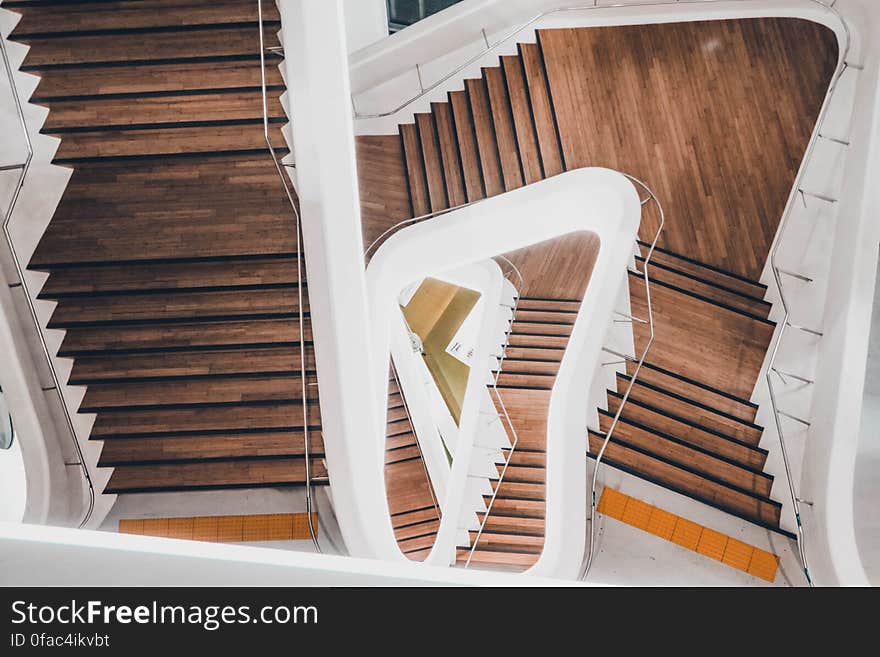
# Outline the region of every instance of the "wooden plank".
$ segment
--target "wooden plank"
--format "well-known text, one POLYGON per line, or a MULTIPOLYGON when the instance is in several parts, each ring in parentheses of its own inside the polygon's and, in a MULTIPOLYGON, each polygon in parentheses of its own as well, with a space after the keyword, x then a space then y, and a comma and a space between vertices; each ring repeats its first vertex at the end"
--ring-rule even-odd
POLYGON ((421 146, 422 158, 425 170, 430 207, 432 212, 436 212, 447 209, 449 205, 446 188, 446 184, 443 165, 433 115, 428 113, 416 114, 416 126, 421 146))
POLYGON ((481 79, 469 79, 464 82, 470 105, 476 138, 477 149, 487 198, 504 192, 504 187, 499 152, 485 80, 481 79))
POLYGON ((461 159, 459 151, 455 121, 450 103, 432 103, 432 112, 437 132, 449 205, 454 208, 467 202, 461 159))
POLYGON ((519 154, 519 147, 517 142, 510 100, 507 93, 507 88, 502 69, 495 67, 482 69, 486 86, 501 166, 502 174, 505 190, 510 191, 523 185, 523 172, 519 154))
POLYGON ((536 131, 529 93, 524 74, 522 58, 517 56, 502 56, 501 60, 513 119, 520 160, 522 164, 524 183, 529 184, 542 180, 545 176, 541 162, 541 156, 538 146, 536 131))
POLYGON ((457 145, 461 159, 466 194, 468 202, 472 202, 485 198, 486 194, 477 143, 473 116, 467 91, 454 91, 449 93, 449 103, 451 107, 455 125, 457 145))

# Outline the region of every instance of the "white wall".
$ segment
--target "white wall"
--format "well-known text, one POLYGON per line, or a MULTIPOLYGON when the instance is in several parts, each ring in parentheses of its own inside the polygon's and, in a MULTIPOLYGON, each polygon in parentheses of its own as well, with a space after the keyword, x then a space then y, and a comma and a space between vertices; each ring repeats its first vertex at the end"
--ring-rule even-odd
POLYGON ((344 0, 345 21, 348 47, 348 52, 354 52, 386 38, 389 34, 387 6, 386 0, 344 0))

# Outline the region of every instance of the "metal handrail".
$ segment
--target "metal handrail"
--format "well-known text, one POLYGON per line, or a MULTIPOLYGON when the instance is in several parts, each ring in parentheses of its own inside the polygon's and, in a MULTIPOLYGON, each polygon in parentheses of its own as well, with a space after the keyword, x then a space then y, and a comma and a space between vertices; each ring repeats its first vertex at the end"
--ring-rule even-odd
MULTIPOLYGON (((464 565, 465 570, 469 567, 494 506, 495 501, 504 481, 508 469, 518 444, 518 434, 506 408, 503 397, 498 390, 498 381, 503 369, 503 365, 509 343, 510 330, 505 337, 505 341, 493 379, 492 392, 501 408, 501 414, 495 409, 499 419, 504 418, 512 435, 511 445, 491 496, 476 536, 469 551, 467 560, 464 565)), ((508 274, 513 273, 516 277, 518 284, 512 282, 517 292, 514 298, 514 304, 511 310, 511 325, 515 321, 520 297, 520 291, 523 287, 524 280, 520 271, 512 261, 501 254, 498 259, 503 261, 511 268, 508 274)))
POLYGON ((262 0, 257 0, 260 58, 261 86, 264 136, 267 147, 294 215, 297 247, 298 313, 302 398, 305 474, 305 497, 310 536, 317 552, 322 553, 313 522, 312 478, 310 448, 308 394, 308 386, 306 372, 305 323, 303 305, 303 259, 301 221, 300 214, 289 182, 272 144, 269 129, 266 66, 265 60, 266 50, 264 40, 262 0))
MULTIPOLYGON (((779 253, 797 196, 804 193, 802 186, 806 171, 806 164, 811 160, 815 147, 819 140, 824 138, 822 128, 828 114, 832 100, 842 77, 848 68, 860 69, 848 61, 852 46, 852 35, 848 24, 836 7, 837 0, 833 0, 832 5, 826 5, 818 0, 810 0, 835 15, 844 28, 845 38, 844 48, 817 119, 815 129, 802 160, 803 164, 795 181, 792 193, 780 222, 777 240, 771 252, 770 261, 773 277, 783 308, 784 316, 772 347, 765 377, 769 393, 791 500, 797 528, 797 544, 804 575, 810 587, 814 586, 808 563, 803 526, 800 510, 800 500, 795 488, 781 416, 790 416, 780 409, 771 375, 777 371, 776 362, 783 339, 788 328, 795 328, 821 337, 822 333, 791 324, 792 310, 787 300, 782 282, 782 275, 789 273, 777 264, 779 253)), ((850 142, 837 139, 831 139, 836 143, 848 146, 850 142)), ((837 202, 832 199, 820 198, 819 200, 837 202)))
MULTIPOLYGON (((804 573, 809 585, 813 585, 808 564, 799 501, 795 488, 784 433, 780 419, 785 414, 779 407, 771 377, 782 341, 788 328, 803 330, 821 337, 821 333, 790 324, 791 310, 783 288, 781 276, 786 273, 777 263, 778 255, 792 211, 794 201, 798 193, 804 193, 801 188, 806 169, 802 166, 795 181, 792 194, 780 222, 777 239, 770 255, 770 261, 774 282, 784 308, 784 319, 773 344, 767 370, 765 375, 782 455, 787 482, 797 525, 797 545, 804 573)), ((598 9, 621 9, 620 5, 599 5, 598 0, 594 0, 593 4, 553 9, 538 14, 491 44, 484 28, 482 32, 487 45, 480 52, 427 87, 422 86, 419 74, 420 92, 391 110, 383 112, 370 114, 354 111, 354 119, 373 119, 384 118, 396 114, 435 90, 497 48, 506 43, 545 17, 557 13, 598 9)), ((849 25, 837 8, 837 0, 827 4, 821 0, 803 0, 818 6, 836 17, 844 31, 844 47, 838 65, 817 120, 816 128, 802 160, 805 164, 811 158, 817 142, 825 137, 822 133, 821 128, 828 114, 830 103, 844 73, 850 68, 860 70, 861 66, 851 63, 849 57, 852 47, 852 34, 849 25)), ((755 0, 660 0, 629 4, 625 7, 640 7, 696 4, 705 5, 714 2, 750 2, 755 0)), ((848 147, 850 141, 830 138, 834 142, 848 147)), ((355 108, 355 99, 352 95, 352 107, 355 108)), ((834 198, 821 200, 835 202, 834 198)), ((415 67, 420 72, 419 65, 415 67)))
POLYGON ((413 435, 418 453, 425 472, 432 501, 438 520, 442 518, 441 512, 429 471, 420 444, 411 416, 403 389, 400 383, 396 368, 392 359, 391 370, 406 415, 406 418, 413 435))
POLYGON ((631 377, 595 460, 590 493, 590 522, 589 545, 586 561, 579 574, 579 580, 584 581, 593 563, 595 540, 597 504, 596 493, 599 469, 605 452, 617 426, 655 338, 655 329, 652 305, 649 271, 649 266, 665 223, 665 215, 662 204, 648 185, 635 177, 623 173, 635 186, 641 187, 647 194, 647 198, 642 198, 641 203, 643 208, 649 203, 654 203, 659 210, 660 222, 644 260, 642 269, 645 287, 647 314, 644 325, 648 327, 649 337, 640 355, 637 360, 624 355, 624 359, 637 364, 631 377))
POLYGON ((2 167, 2 171, 18 170, 19 174, 10 203, 4 216, 2 225, 4 237, 15 268, 44 357, 48 367, 52 382, 51 389, 55 390, 59 400, 66 425, 70 435, 78 461, 74 463, 65 463, 65 465, 79 465, 87 488, 87 505, 85 513, 78 526, 82 528, 90 521, 96 502, 94 487, 65 397, 62 386, 37 313, 25 274, 25 268, 19 259, 10 230, 10 224, 22 189, 34 155, 33 147, 28 130, 20 97, 6 47, 6 38, 0 33, 0 50, 15 106, 19 124, 27 151, 27 155, 24 162, 2 167))

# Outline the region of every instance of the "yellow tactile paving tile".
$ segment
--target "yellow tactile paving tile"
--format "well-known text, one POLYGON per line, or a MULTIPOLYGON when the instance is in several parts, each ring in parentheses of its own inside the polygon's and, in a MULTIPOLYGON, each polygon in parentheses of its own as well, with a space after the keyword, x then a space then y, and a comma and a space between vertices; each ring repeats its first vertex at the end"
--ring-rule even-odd
POLYGON ((696 552, 718 561, 722 561, 723 557, 729 538, 725 535, 711 529, 704 527, 701 533, 696 552))
POLYGON ((676 523, 675 529, 671 541, 692 551, 696 551, 702 533, 703 527, 689 520, 679 517, 676 523))
MULTIPOLYGON (((770 553, 635 498, 606 487, 603 491, 597 506, 599 512, 683 547, 770 582, 774 582, 778 568, 778 557, 770 553)), ((304 515, 301 522, 307 532, 304 515)))
MULTIPOLYGON (((305 540, 310 538, 307 514, 270 514, 239 516, 219 516, 131 519, 119 519, 119 533, 143 535, 210 542, 255 542, 289 540, 305 540)), ((312 514, 312 522, 317 532, 317 514, 312 514)))
POLYGON ((627 501, 622 520, 626 523, 643 530, 647 530, 653 507, 646 503, 635 498, 631 498, 627 501))
POLYGON ((775 580, 776 575, 778 568, 778 557, 768 552, 756 548, 753 552, 751 560, 747 571, 751 574, 771 582, 775 580))
POLYGON ((722 562, 735 568, 744 571, 748 571, 750 561, 755 548, 750 545, 733 538, 729 538, 722 560, 722 562))
POLYGON ((648 532, 666 540, 671 541, 678 518, 674 514, 654 506, 647 528, 648 532))
POLYGON ((601 513, 617 519, 622 519, 625 509, 629 497, 613 489, 605 488, 601 497, 597 510, 601 513))

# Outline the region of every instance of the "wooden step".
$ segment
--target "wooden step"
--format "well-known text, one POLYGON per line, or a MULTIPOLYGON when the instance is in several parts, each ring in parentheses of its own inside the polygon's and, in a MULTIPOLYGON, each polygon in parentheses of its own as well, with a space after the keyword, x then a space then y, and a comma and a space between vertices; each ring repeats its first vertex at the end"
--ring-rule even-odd
POLYGON ((506 367, 497 378, 497 387, 500 389, 516 389, 551 390, 555 381, 555 372, 551 374, 527 373, 523 373, 508 371, 506 367))
MULTIPOLYGON (((45 103, 51 101, 91 98, 106 96, 130 97, 134 96, 188 93, 203 91, 233 89, 259 91, 261 82, 259 66, 251 58, 243 61, 224 61, 221 70, 215 61, 175 63, 154 63, 132 64, 121 67, 110 65, 79 68, 67 68, 47 69, 40 71, 40 81, 36 90, 31 98, 31 102, 45 103)), ((268 89, 279 90, 283 88, 283 81, 279 67, 267 66, 266 74, 268 89)))
MULTIPOLYGON (((474 550, 470 563, 472 567, 484 568, 488 567, 514 571, 523 571, 535 565, 541 553, 533 553, 513 552, 483 549, 474 550)), ((470 549, 459 548, 457 552, 457 564, 462 565, 469 559, 470 549)))
POLYGON ((405 540, 428 535, 435 535, 439 528, 439 521, 435 518, 418 523, 407 525, 395 530, 395 537, 398 541, 405 540))
POLYGON ((523 171, 524 183, 529 184, 540 181, 545 177, 542 165, 527 84, 525 78, 522 59, 518 56, 501 56, 501 63, 507 87, 507 93, 509 98, 519 155, 523 171))
MULTIPOLYGON (((707 386, 698 383, 657 366, 652 363, 646 362, 639 372, 639 380, 679 395, 738 418, 746 422, 753 423, 756 418, 758 406, 748 400, 738 398, 707 386)), ((629 362, 626 367, 628 375, 633 376, 636 367, 635 363, 629 362)))
MULTIPOLYGON (((189 461, 201 461, 215 459, 288 457, 304 456, 304 442, 302 431, 280 431, 272 432, 228 433, 199 435, 109 439, 103 442, 99 467, 114 467, 118 465, 189 461)), ((311 457, 323 457, 324 449, 320 431, 309 431, 311 457)))
MULTIPOLYGON (((518 444, 517 448, 510 457, 509 461, 511 466, 526 466, 536 468, 544 468, 546 464, 546 453, 543 451, 532 451, 522 448, 521 449, 518 444)), ((500 469, 503 464, 499 464, 500 469)))
POLYGON ((438 212, 449 208, 444 171, 439 141, 433 115, 429 113, 420 113, 415 115, 415 123, 421 149, 421 155, 426 174, 429 201, 431 212, 438 212))
MULTIPOLYGON (((116 32, 161 27, 204 25, 253 22, 257 17, 256 6, 239 0, 141 0, 135 3, 123 1, 102 2, 100 8, 96 8, 93 2, 72 1, 56 3, 49 12, 35 3, 19 3, 14 10, 23 15, 12 34, 14 39, 39 35, 44 36, 77 32, 116 32)), ((280 19, 277 8, 273 3, 264 3, 264 20, 277 23, 280 19)))
MULTIPOLYGON (((436 531, 425 535, 407 539, 398 540, 398 544, 403 552, 408 555, 417 551, 420 555, 424 551, 429 551, 433 546, 436 539, 436 531)), ((421 560, 425 557, 421 556, 416 560, 421 560)))
MULTIPOLYGON (((712 478, 764 497, 769 497, 772 487, 773 477, 755 469, 745 467, 737 462, 721 458, 715 454, 698 448, 689 443, 677 439, 673 436, 663 434, 622 418, 615 428, 613 439, 673 463, 687 467, 697 472, 706 474, 712 478)), ((599 410, 599 427, 602 434, 606 436, 613 420, 613 415, 605 411, 599 410)))
MULTIPOLYGON (((751 297, 733 289, 724 287, 718 284, 691 274, 677 270, 665 264, 652 263, 649 273, 651 282, 660 281, 685 290, 694 294, 765 319, 769 317, 773 305, 761 298, 751 297)), ((644 258, 636 257, 636 269, 640 272, 644 272, 644 258)))
POLYGON ((430 214, 431 210, 427 179, 418 130, 415 124, 402 124, 399 128, 407 173, 413 216, 418 217, 430 214))
MULTIPOLYGON (((288 319, 270 319, 265 320, 201 322, 182 324, 135 325, 79 328, 67 329, 58 356, 72 357, 98 353, 111 353, 166 352, 176 350, 189 350, 212 349, 220 347, 256 347, 300 344, 299 322, 288 319)), ((304 338, 311 343, 311 327, 307 320, 304 338)))
POLYGON ((524 348, 551 349, 560 353, 560 357, 568 345, 569 339, 569 334, 557 335, 544 335, 532 334, 512 333, 509 337, 509 348, 524 348))
POLYGON ((455 122, 452 109, 450 103, 432 103, 432 113, 436 129, 439 148, 442 163, 443 175, 446 185, 446 193, 448 201, 450 207, 457 207, 468 202, 465 186, 461 159, 455 122))
POLYGON ((505 352, 505 362, 512 361, 553 362, 557 364, 561 362, 564 350, 559 348, 525 347, 508 346, 505 352))
MULTIPOLYGON (((484 530, 477 542, 477 549, 486 549, 502 551, 538 554, 542 551, 544 543, 543 533, 539 535, 508 533, 510 532, 496 532, 484 530)), ((472 546, 477 537, 476 530, 469 533, 472 546)))
POLYGON ((545 514, 546 508, 543 501, 517 499, 513 498, 507 499, 500 497, 496 497, 492 510, 492 517, 501 516, 515 518, 541 519, 543 521, 545 514))
MULTIPOLYGON (((545 523, 543 517, 533 518, 518 516, 499 515, 494 505, 492 511, 485 523, 485 531, 496 534, 503 533, 537 536, 544 537, 545 523)), ((481 523, 487 515, 483 513, 478 513, 477 516, 481 523)))
MULTIPOLYGON (((737 439, 742 442, 757 446, 760 443, 764 428, 742 420, 643 381, 639 379, 633 386, 630 398, 641 401, 670 415, 689 419, 696 424, 737 439)), ((632 377, 617 373, 617 392, 623 394, 629 385, 632 377)))
MULTIPOLYGON (((170 62, 185 60, 243 58, 259 59, 259 39, 254 37, 255 24, 247 30, 239 26, 229 27, 212 25, 191 27, 184 32, 174 28, 152 30, 142 38, 132 38, 128 35, 109 37, 103 34, 67 35, 58 35, 18 39, 31 47, 20 70, 33 72, 52 67, 71 67, 104 63, 141 62, 157 61, 170 62)), ((279 46, 277 35, 279 23, 269 23, 264 26, 265 47, 279 46)))
POLYGON ((416 443, 408 446, 386 450, 384 460, 385 465, 393 464, 408 461, 421 459, 421 453, 416 443))
MULTIPOLYGON (((86 131, 66 134, 52 162, 63 164, 112 158, 154 157, 161 155, 184 155, 239 152, 249 153, 266 151, 261 119, 229 123, 216 122, 206 130, 206 124, 191 127, 187 123, 180 127, 112 130, 108 131, 86 131)), ((271 131, 272 145, 282 157, 286 151, 286 144, 280 131, 271 131)))
POLYGON ((517 448, 535 451, 544 451, 546 447, 547 415, 550 399, 551 390, 541 389, 505 388, 498 391, 504 402, 509 418, 516 431, 518 439, 517 448))
MULTIPOLYGON (((88 297, 67 297, 60 300, 48 325, 52 328, 86 325, 104 325, 117 322, 150 322, 245 317, 298 317, 298 295, 296 289, 284 288, 265 289, 242 291, 176 292, 172 293, 128 294, 88 297)), ((309 312, 306 305, 304 312, 309 312)))
POLYGON ((306 388, 304 392, 301 377, 293 375, 262 377, 243 377, 124 382, 93 384, 89 386, 80 407, 80 412, 97 412, 110 409, 161 408, 178 408, 272 402, 292 402, 306 398, 313 401, 317 399, 317 378, 313 375, 306 376, 306 388))
MULTIPOLYGON (((111 355, 84 356, 76 358, 69 381, 72 386, 121 381, 216 377, 235 375, 262 375, 300 372, 302 368, 299 346, 262 348, 226 349, 186 352, 164 352, 141 354, 129 354, 122 357, 111 355)), ((315 372, 314 349, 310 346, 306 346, 305 368, 307 372, 315 372)))
MULTIPOLYGON (((148 492, 161 492, 239 488, 278 487, 301 485, 305 484, 305 464, 303 459, 274 459, 270 460, 238 460, 184 464, 165 464, 116 467, 104 491, 109 494, 148 492)), ((313 479, 319 480, 327 476, 326 468, 317 460, 312 470, 313 479)))
POLYGON ((524 323, 559 324, 573 326, 578 314, 564 311, 536 310, 528 308, 518 308, 516 312, 516 321, 524 323))
MULTIPOLYGON (((775 328, 774 323, 720 305, 656 281, 651 287, 652 308, 655 326, 655 340, 651 348, 650 358, 653 364, 702 384, 741 398, 750 397, 763 365, 775 328)), ((630 285, 631 313, 637 317, 648 317, 644 285, 630 285)), ((633 324, 637 354, 644 350, 649 335, 647 325, 633 324)))
MULTIPOLYGON (((262 120, 262 98, 260 90, 229 91, 209 93, 191 93, 176 95, 153 95, 141 97, 110 97, 102 99, 91 98, 52 102, 50 112, 41 130, 43 134, 64 134, 64 138, 69 139, 71 134, 88 128, 97 129, 146 126, 171 125, 179 123, 202 123, 212 121, 262 120)), ((270 118, 286 120, 286 115, 280 101, 281 90, 275 90, 269 93, 268 109, 270 118)))
POLYGON ((530 103, 544 175, 550 177, 560 174, 565 170, 553 106, 551 102, 548 82, 542 54, 538 45, 521 43, 518 47, 528 91, 530 103))
POLYGON ((470 105, 470 101, 466 91, 453 91, 448 94, 449 102, 455 127, 456 141, 461 162, 462 173, 466 196, 468 202, 474 202, 485 198, 486 194, 477 143, 473 116, 470 105))
MULTIPOLYGON (((781 505, 771 500, 750 494, 740 489, 709 479, 679 465, 673 464, 629 446, 618 443, 612 439, 607 448, 602 461, 607 464, 648 480, 769 529, 779 531, 779 522, 781 511, 781 505)), ((595 454, 600 449, 603 437, 593 431, 589 433, 590 455, 595 454)))
POLYGON ((573 324, 569 323, 547 322, 536 322, 520 321, 518 313, 516 322, 514 320, 511 330, 511 337, 514 335, 539 336, 556 336, 568 338, 570 336, 573 324))
POLYGON ((427 522, 435 522, 438 518, 438 512, 436 508, 432 506, 425 507, 391 515, 392 526, 396 530, 408 527, 417 526, 427 522))
MULTIPOLYGON (((545 484, 528 482, 528 483, 504 480, 499 487, 496 481, 490 482, 493 489, 498 488, 498 494, 495 498, 509 498, 541 501, 545 501, 545 484)), ((485 496, 486 501, 489 502, 490 496, 485 496)))
MULTIPOLYGON (((750 280, 741 276, 675 253, 661 247, 656 247, 651 261, 725 288, 733 290, 749 297, 762 299, 766 296, 767 286, 759 282, 750 280)), ((645 257, 649 248, 649 244, 639 241, 641 256, 645 257)))
MULTIPOLYGON (((156 435, 201 434, 212 432, 225 433, 243 431, 294 429, 303 427, 303 411, 301 402, 254 405, 231 405, 227 406, 178 409, 161 409, 106 411, 99 413, 90 436, 97 439, 129 437, 143 437, 156 435)), ((317 404, 309 404, 309 426, 320 427, 320 412, 317 404)))
POLYGON ((509 374, 536 374, 555 377, 559 369, 559 361, 533 360, 522 360, 513 358, 509 356, 503 361, 503 372, 509 374))
POLYGON ((553 312, 573 314, 578 314, 582 302, 574 300, 546 299, 524 297, 520 297, 517 302, 517 310, 527 311, 528 310, 553 312))
POLYGON ((520 159, 514 123, 503 70, 496 67, 482 69, 487 91, 501 167, 504 190, 509 191, 522 187, 524 183, 522 166, 520 159))
MULTIPOLYGON (((625 406, 621 417, 665 435, 669 435, 709 452, 751 468, 759 470, 765 466, 768 451, 699 425, 687 419, 670 415, 643 402, 630 398, 625 406)), ((616 415, 622 400, 622 395, 608 390, 608 412, 616 415)))
POLYGON ((504 183, 498 146, 485 79, 465 79, 465 89, 468 95, 476 139, 477 149, 484 186, 485 194, 488 198, 504 192, 504 183))
POLYGON ((278 258, 262 258, 178 263, 165 261, 91 267, 87 266, 66 270, 63 274, 50 276, 38 295, 42 299, 59 299, 66 296, 100 294, 141 291, 246 288, 261 286, 290 286, 300 281, 296 256, 278 258))
POLYGON ((545 482, 545 468, 543 462, 540 466, 510 464, 505 474, 504 482, 539 484, 543 485, 545 482))

